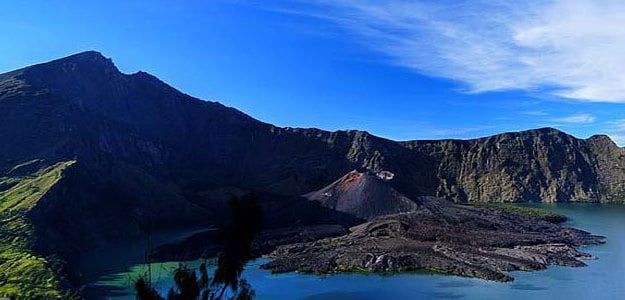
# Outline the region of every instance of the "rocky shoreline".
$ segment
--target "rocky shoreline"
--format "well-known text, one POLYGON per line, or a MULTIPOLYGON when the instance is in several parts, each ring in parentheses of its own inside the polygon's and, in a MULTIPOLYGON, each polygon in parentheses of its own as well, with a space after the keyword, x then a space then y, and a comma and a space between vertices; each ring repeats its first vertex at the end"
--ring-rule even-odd
POLYGON ((604 238, 581 230, 566 227, 535 218, 518 215, 494 209, 456 205, 437 198, 423 198, 418 211, 378 217, 368 222, 351 228, 349 233, 342 236, 280 246, 268 256, 273 260, 261 267, 276 273, 291 272, 318 274, 345 272, 387 273, 426 270, 455 275, 505 282, 513 281, 508 271, 531 271, 543 269, 551 265, 578 267, 585 266, 584 260, 593 257, 578 250, 580 246, 604 243, 604 238))

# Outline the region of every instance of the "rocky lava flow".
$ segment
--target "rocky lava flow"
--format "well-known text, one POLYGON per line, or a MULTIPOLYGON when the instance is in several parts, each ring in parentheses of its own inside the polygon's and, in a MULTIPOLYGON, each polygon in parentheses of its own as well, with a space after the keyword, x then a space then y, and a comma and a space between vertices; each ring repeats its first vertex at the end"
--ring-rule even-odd
POLYGON ((514 280, 505 272, 519 270, 530 271, 543 269, 550 265, 558 265, 575 267, 586 266, 581 260, 591 258, 591 255, 578 251, 578 246, 603 243, 603 237, 595 236, 587 232, 531 218, 489 209, 455 205, 435 198, 423 198, 417 211, 377 217, 369 222, 351 228, 349 233, 343 236, 310 242, 280 246, 270 255, 274 260, 261 267, 278 273, 297 271, 305 273, 357 272, 399 272, 425 270, 505 282, 514 280))
MULTIPOLYGON (((374 263, 346 264, 372 270, 379 255, 408 253, 416 257, 410 268, 437 268, 436 264, 419 261, 428 259, 445 264, 442 269, 452 269, 451 261, 466 261, 467 249, 481 249, 480 256, 534 257, 534 253, 513 255, 506 252, 515 245, 539 245, 564 241, 567 246, 582 234, 570 233, 574 238, 558 237, 562 230, 555 226, 550 236, 526 221, 500 221, 509 217, 486 217, 488 211, 446 207, 442 217, 420 203, 419 197, 431 195, 461 203, 496 202, 570 202, 621 202, 625 197, 625 151, 603 134, 582 140, 550 127, 468 140, 425 140, 397 142, 356 130, 330 132, 313 128, 279 127, 259 121, 233 108, 189 96, 145 72, 124 74, 102 54, 91 51, 1 74, 0 78, 0 147, 0 295, 52 298, 65 290, 78 290, 83 283, 78 261, 83 253, 128 239, 144 239, 148 232, 186 227, 211 227, 226 221, 229 196, 255 192, 266 194, 264 228, 272 232, 260 240, 259 252, 284 243, 303 243, 319 238, 316 248, 332 242, 343 247, 321 251, 319 256, 337 254, 324 261, 366 259, 364 252, 377 255, 374 263), (343 234, 343 227, 354 226, 348 218, 375 220, 340 239, 326 240, 330 235, 343 234), (380 232, 369 227, 394 220, 400 224, 398 231, 382 230, 390 235, 372 239, 380 232), (399 250, 400 243, 429 254, 399 250), (362 252, 349 247, 348 241, 362 245, 362 252), (489 241, 482 233, 497 235, 501 240, 489 241), (540 233, 521 235, 526 227, 540 233), (378 216, 399 213, 410 214, 383 218, 378 216), (455 210, 468 216, 450 217, 455 210), (66 265, 67 272, 57 270, 56 265, 66 265), (464 239, 477 245, 461 246, 464 239), (482 219, 470 219, 483 213, 482 219), (502 241, 514 241, 501 247, 502 241), (487 249, 501 249, 489 254, 487 249)), ((167 255, 184 255, 176 250, 191 246, 191 256, 210 253, 210 245, 201 246, 205 234, 168 248, 167 255)), ((310 268, 329 272, 340 267, 310 268)), ((380 269, 410 269, 396 265, 380 269)), ((305 257, 306 251, 292 252, 305 257)))

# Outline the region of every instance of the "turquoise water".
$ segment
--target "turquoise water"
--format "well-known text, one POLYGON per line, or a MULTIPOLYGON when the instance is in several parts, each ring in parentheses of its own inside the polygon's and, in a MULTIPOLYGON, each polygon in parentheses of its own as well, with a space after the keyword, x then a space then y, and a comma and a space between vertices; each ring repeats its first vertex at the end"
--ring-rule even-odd
MULTIPOLYGON (((260 259, 251 263, 246 269, 244 276, 254 288, 258 299, 305 299, 310 300, 345 299, 500 299, 625 299, 625 206, 589 204, 560 204, 555 205, 539 204, 533 205, 566 215, 571 219, 566 225, 586 230, 607 237, 607 244, 582 248, 598 258, 587 261, 588 267, 582 268, 571 268, 554 266, 542 271, 534 272, 512 272, 516 280, 512 283, 499 283, 469 278, 429 274, 365 275, 345 274, 320 277, 293 273, 274 275, 257 267, 265 261, 260 259)), ((102 289, 106 295, 103 299, 133 299, 131 285, 134 278, 144 270, 145 266, 137 265, 123 272, 101 276, 94 285, 102 289)), ((178 263, 153 264, 155 285, 164 292, 170 285, 171 272, 178 263)), ((190 262, 193 266, 199 265, 200 261, 190 262)))

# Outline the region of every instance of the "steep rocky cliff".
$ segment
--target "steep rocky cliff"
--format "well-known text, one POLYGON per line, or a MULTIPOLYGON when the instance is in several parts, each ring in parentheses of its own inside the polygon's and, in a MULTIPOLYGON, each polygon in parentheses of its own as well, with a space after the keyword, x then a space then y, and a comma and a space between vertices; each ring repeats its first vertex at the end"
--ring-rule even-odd
POLYGON ((622 201, 625 165, 625 152, 606 136, 594 136, 588 139, 579 139, 550 127, 514 133, 506 133, 485 138, 464 141, 458 140, 436 141, 414 141, 402 143, 408 148, 421 155, 429 157, 432 175, 429 193, 459 201, 499 202, 504 201, 517 202, 530 201, 541 202, 592 201, 622 201))
MULTIPOLYGON (((17 165, 38 158, 50 163, 77 158, 83 168, 117 177, 115 168, 128 168, 147 173, 156 181, 171 183, 171 192, 186 198, 197 196, 198 192, 226 186, 260 190, 282 194, 302 194, 321 188, 354 169, 366 169, 376 172, 387 170, 395 174, 393 185, 407 196, 435 195, 461 201, 619 201, 625 178, 625 152, 605 136, 596 136, 583 140, 549 128, 502 134, 480 139, 394 142, 360 131, 344 131, 330 132, 316 129, 280 128, 256 120, 238 111, 215 102, 202 101, 184 94, 144 72, 127 75, 119 72, 109 59, 96 52, 87 52, 0 75, 0 138, 9 142, 0 144, 0 172, 6 173, 17 165)), ((192 197, 197 204, 205 204, 197 197, 192 197)))
MULTIPOLYGON (((394 142, 360 131, 329 132, 317 129, 281 128, 258 121, 238 111, 215 102, 202 101, 184 94, 146 73, 122 74, 107 57, 92 51, 0 75, 0 138, 5 142, 0 144, 0 175, 10 179, 22 168, 40 169, 65 161, 76 161, 63 180, 59 180, 40 204, 32 207, 33 215, 42 220, 57 215, 73 216, 71 209, 88 215, 91 211, 110 211, 105 218, 96 213, 89 221, 98 224, 120 219, 125 229, 131 219, 136 232, 140 231, 140 218, 150 214, 171 224, 217 217, 224 189, 253 190, 284 195, 301 195, 324 187, 354 169, 393 173, 392 187, 407 197, 437 196, 457 201, 621 201, 625 190, 625 152, 605 136, 596 136, 583 140, 550 128, 503 134, 479 139, 394 142)), ((76 219, 61 220, 76 225, 84 222, 82 217, 76 219)), ((105 234, 128 232, 124 229, 109 229, 105 234)))
POLYGON ((0 75, 0 164, 0 227, 9 228, 15 215, 35 229, 28 231, 28 249, 36 249, 42 255, 61 253, 68 258, 82 250, 97 246, 99 242, 122 237, 135 237, 145 232, 147 222, 165 227, 218 222, 228 195, 252 190, 282 196, 302 195, 322 188, 354 169, 376 173, 387 171, 395 174, 389 188, 409 199, 425 196, 438 196, 459 202, 482 201, 622 201, 625 195, 625 152, 604 135, 581 140, 554 129, 539 129, 472 140, 448 140, 396 142, 355 130, 330 132, 317 129, 283 128, 261 122, 235 109, 213 102, 199 100, 177 90, 146 73, 122 74, 107 57, 91 51, 0 75), (60 165, 65 167, 52 177, 40 177, 60 165), (28 180, 42 185, 29 188, 28 180))
MULTIPOLYGON (((362 131, 344 131, 330 132, 317 129, 281 128, 258 121, 237 110, 214 102, 202 101, 182 93, 146 73, 122 74, 107 57, 91 51, 0 75, 0 138, 5 142, 0 144, 0 174, 5 178, 19 177, 19 172, 34 172, 60 162, 75 161, 64 177, 29 210, 34 220, 85 229, 79 236, 84 240, 140 234, 143 219, 150 215, 168 226, 218 218, 228 191, 258 191, 283 195, 300 195, 321 189, 355 168, 372 172, 390 171, 395 176, 389 183, 393 189, 411 199, 422 196, 438 196, 459 202, 478 201, 622 201, 625 188, 625 152, 604 135, 583 140, 549 128, 502 134, 474 140, 446 140, 397 142, 377 137, 362 131)), ((58 236, 73 236, 75 232, 63 232, 58 236)), ((11 185, 3 184, 0 189, 7 190, 11 185)))

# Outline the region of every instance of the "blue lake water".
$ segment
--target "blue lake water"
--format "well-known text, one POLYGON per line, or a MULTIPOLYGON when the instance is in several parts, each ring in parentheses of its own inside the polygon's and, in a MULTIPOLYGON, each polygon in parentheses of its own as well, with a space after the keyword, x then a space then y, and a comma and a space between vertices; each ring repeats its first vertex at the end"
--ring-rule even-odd
MULTIPOLYGON (((477 279, 422 273, 383 275, 346 274, 323 276, 302 275, 294 273, 274 275, 257 267, 266 260, 260 258, 247 266, 244 275, 256 292, 256 299, 300 299, 315 300, 340 299, 498 299, 625 299, 625 206, 617 205, 582 204, 536 204, 530 206, 539 207, 567 215, 571 219, 565 225, 574 227, 607 237, 607 244, 582 248, 583 251, 593 254, 597 259, 585 261, 589 267, 575 268, 552 266, 546 270, 535 272, 511 272, 516 281, 509 283, 498 283, 477 279)), ((135 265, 122 272, 104 275, 98 278, 92 286, 100 290, 104 299, 134 299, 131 281, 145 271, 146 265, 135 265)), ((171 286, 171 273, 178 263, 153 264, 153 280, 163 293, 171 286)), ((187 262, 191 266, 198 266, 202 261, 187 262)))

